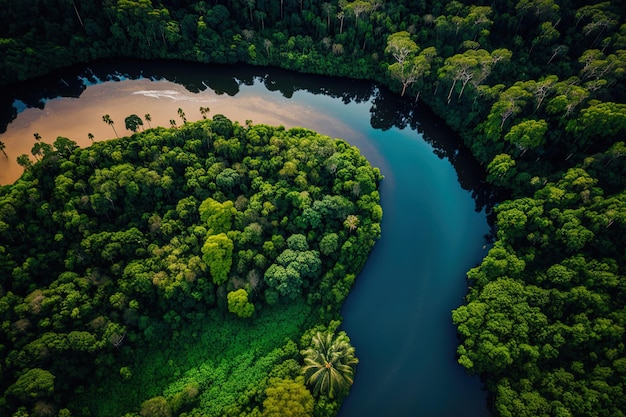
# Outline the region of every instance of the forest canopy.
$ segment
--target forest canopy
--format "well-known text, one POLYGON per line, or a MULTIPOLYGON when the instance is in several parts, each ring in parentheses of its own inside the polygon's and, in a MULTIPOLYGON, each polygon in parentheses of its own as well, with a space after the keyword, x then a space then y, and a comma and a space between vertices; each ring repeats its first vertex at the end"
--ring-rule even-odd
POLYGON ((382 177, 353 146, 306 129, 235 123, 220 115, 171 129, 157 128, 82 149, 67 138, 57 138, 15 184, 0 188, 0 247, 2 340, 2 415, 129 415, 271 415, 279 390, 293 392, 295 408, 305 400, 306 415, 334 413, 349 389, 357 360, 346 333, 336 331, 342 303, 380 233, 381 210, 377 188, 382 177), (332 356, 330 382, 309 375, 304 383, 304 358, 327 369, 330 360, 320 355, 314 336, 324 334, 325 350, 335 346, 342 359, 332 356))
MULTIPOLYGON (((417 112, 422 102, 429 106, 453 128, 487 171, 487 181, 502 197, 494 211, 493 245, 481 264, 468 272, 470 290, 465 304, 451 314, 460 336, 458 360, 469 372, 480 374, 492 396, 492 409, 498 416, 623 416, 625 408, 626 252, 626 150, 623 137, 626 132, 626 23, 623 0, 599 1, 516 0, 495 2, 399 0, 385 2, 373 0, 315 2, 119 0, 52 1, 28 0, 17 2, 5 1, 0 16, 0 82, 7 85, 77 63, 112 57, 181 59, 200 62, 272 65, 303 72, 377 80, 405 97, 405 107, 417 112)), ((330 235, 318 236, 320 247, 298 250, 287 247, 286 238, 268 241, 267 248, 276 257, 263 298, 280 302, 306 290, 307 278, 298 280, 291 262, 311 250, 332 257, 336 239, 330 235)), ((94 237, 83 249, 88 256, 107 256, 106 262, 116 262, 121 251, 138 243, 109 229, 105 246, 94 237)), ((218 273, 227 269, 231 235, 217 233, 207 247, 220 249, 219 255, 198 254, 198 264, 208 261, 218 273)), ((11 392, 17 399, 25 386, 33 386, 34 402, 46 393, 53 379, 43 369, 23 375, 11 392), (30 384, 39 374, 42 384, 30 384)), ((97 192, 96 209, 103 217, 120 204, 109 184, 97 192)), ((35 252, 25 263, 10 270, 19 286, 38 265, 35 252)), ((274 380, 268 392, 290 391, 297 397, 299 380, 274 380)), ((34 185, 22 183, 18 189, 32 201, 42 198, 34 185)), ((232 301, 233 309, 245 315, 250 311, 241 292, 232 301)), ((28 223, 11 230, 0 226, 13 240, 29 232, 28 223)), ((57 179, 60 196, 74 188, 71 177, 57 179)), ((37 214, 42 221, 52 221, 48 205, 40 204, 37 214)), ((184 281, 164 279, 163 285, 176 293, 184 281)), ((160 214, 150 223, 168 230, 169 219, 160 214)), ((281 208, 251 201, 264 215, 281 208)), ((23 293, 37 309, 39 293, 23 293)), ((308 411, 306 394, 293 400, 308 411)), ((303 216, 298 221, 310 226, 318 217, 303 216)), ((233 181, 230 170, 219 179, 223 185, 233 181)), ((81 213, 70 220, 80 234, 81 213)), ((218 148, 238 152, 226 139, 218 148)), ((123 183, 132 192, 140 192, 139 184, 123 183)), ((173 189, 165 187, 156 198, 167 197, 173 189)), ((289 173, 293 167, 284 163, 275 167, 289 173)), ((240 263, 234 246, 232 270, 240 263)), ((40 144, 36 157, 51 150, 40 144)), ((205 186, 201 175, 194 178, 199 187, 205 186)), ((306 267, 315 269, 315 261, 305 261, 306 267)), ((148 405, 156 407, 164 402, 157 399, 148 405)), ((221 205, 227 200, 211 197, 221 205)), ((28 155, 21 161, 28 167, 28 155)))

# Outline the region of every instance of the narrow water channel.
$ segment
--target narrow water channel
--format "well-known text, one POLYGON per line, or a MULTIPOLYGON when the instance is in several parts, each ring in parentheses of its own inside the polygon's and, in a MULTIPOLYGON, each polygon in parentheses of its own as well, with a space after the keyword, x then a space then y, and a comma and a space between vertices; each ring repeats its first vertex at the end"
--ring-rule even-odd
POLYGON ((18 92, 0 102, 3 120, 12 121, 0 137, 10 158, 0 158, 0 184, 12 183, 21 173, 15 159, 20 154, 30 154, 36 132, 49 144, 58 136, 65 136, 84 146, 90 145, 89 132, 98 140, 131 134, 124 128, 124 118, 130 114, 151 115, 151 126, 170 126, 170 120, 180 123, 179 108, 189 121, 201 118, 199 107, 210 107, 209 116, 220 113, 236 121, 307 127, 354 144, 386 176, 380 189, 384 214, 382 235, 342 310, 345 329, 351 338, 360 360, 354 385, 340 413, 342 417, 367 416, 488 417, 486 394, 477 378, 467 376, 455 359, 456 333, 451 321, 451 310, 462 304, 466 289, 465 272, 480 261, 486 253, 484 235, 488 233, 480 174, 454 136, 443 128, 432 115, 404 102, 370 84, 247 68, 221 68, 169 63, 146 68, 145 64, 130 64, 132 76, 115 75, 116 82, 102 82, 117 71, 129 71, 128 63, 120 70, 110 63, 98 68, 71 74, 51 82, 72 97, 57 98, 54 88, 38 98, 37 91, 18 92), (114 122, 113 126, 104 123, 101 117, 107 113, 114 122))

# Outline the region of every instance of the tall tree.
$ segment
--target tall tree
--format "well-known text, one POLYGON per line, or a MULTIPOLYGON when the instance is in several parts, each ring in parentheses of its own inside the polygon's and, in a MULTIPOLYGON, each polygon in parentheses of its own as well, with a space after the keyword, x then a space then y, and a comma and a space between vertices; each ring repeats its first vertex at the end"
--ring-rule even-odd
POLYGON ((118 137, 119 137, 116 130, 114 126, 114 122, 108 114, 105 114, 102 118, 103 121, 110 126, 111 126, 117 138, 118 137))
POLYGON ((199 108, 199 110, 201 114, 203 119, 206 119, 208 114, 211 108, 202 106, 199 108))

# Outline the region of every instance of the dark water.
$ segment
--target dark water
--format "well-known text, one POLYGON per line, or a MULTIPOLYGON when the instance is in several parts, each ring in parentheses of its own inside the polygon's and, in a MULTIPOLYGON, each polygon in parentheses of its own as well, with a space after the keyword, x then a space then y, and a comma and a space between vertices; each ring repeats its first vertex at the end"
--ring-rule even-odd
MULTIPOLYGON (((489 416, 485 394, 477 377, 467 377, 455 358, 456 333, 451 321, 451 310, 462 304, 466 289, 465 272, 479 262, 486 253, 484 246, 488 227, 484 210, 490 195, 481 182, 484 175, 457 138, 430 112, 409 100, 402 100, 371 83, 302 75, 282 71, 247 67, 215 67, 178 63, 147 63, 126 61, 102 63, 86 68, 73 68, 43 79, 9 88, 0 97, 0 133, 26 107, 43 107, 48 100, 58 97, 79 97, 90 84, 119 79, 152 79, 156 84, 171 81, 184 85, 191 94, 210 90, 246 105, 257 101, 268 108, 296 109, 298 124, 335 137, 341 137, 358 146, 372 164, 379 167, 385 176, 380 190, 384 214, 382 235, 343 308, 344 328, 351 338, 360 360, 354 384, 339 416, 419 416, 428 417, 489 416)), ((220 113, 220 103, 211 105, 211 114, 220 113)))

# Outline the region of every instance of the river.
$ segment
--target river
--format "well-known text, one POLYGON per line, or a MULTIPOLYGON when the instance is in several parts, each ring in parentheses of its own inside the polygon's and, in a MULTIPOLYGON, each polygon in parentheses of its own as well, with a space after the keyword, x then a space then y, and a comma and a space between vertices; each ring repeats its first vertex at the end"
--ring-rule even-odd
POLYGON ((209 116, 220 113, 236 121, 311 128, 329 136, 342 138, 359 147, 372 164, 380 168, 385 178, 381 186, 381 201, 384 212, 382 235, 342 309, 345 320, 343 326, 351 338, 360 361, 352 389, 340 412, 341 417, 364 416, 489 417, 486 395, 478 378, 467 376, 455 358, 457 341, 450 311, 462 304, 466 289, 465 272, 478 263, 486 253, 485 235, 489 232, 484 209, 489 194, 482 185, 483 174, 455 136, 426 109, 408 100, 402 100, 371 83, 293 74, 283 71, 244 67, 216 67, 168 62, 146 63, 127 61, 98 63, 89 69, 75 68, 36 81, 11 87, 0 99, 0 136, 9 157, 0 156, 0 185, 14 182, 22 172, 14 159, 21 154, 29 155, 37 133, 50 144, 58 136, 68 137, 82 146, 90 145, 89 132, 95 141, 131 134, 124 126, 124 118, 130 114, 151 115, 150 126, 170 126, 170 120, 180 124, 179 108, 190 122, 201 118, 199 107, 210 107, 209 116), (111 126, 101 119, 106 113, 115 123, 111 126))

